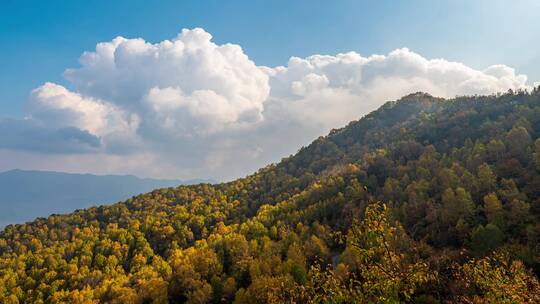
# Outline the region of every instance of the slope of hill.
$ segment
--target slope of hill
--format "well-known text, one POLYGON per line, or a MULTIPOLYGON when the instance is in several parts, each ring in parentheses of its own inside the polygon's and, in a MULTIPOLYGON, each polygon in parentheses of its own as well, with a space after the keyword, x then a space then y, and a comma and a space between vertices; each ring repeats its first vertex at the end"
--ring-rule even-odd
POLYGON ((387 104, 365 117, 314 141, 296 154, 247 177, 228 183, 214 185, 204 184, 156 190, 110 206, 95 207, 22 225, 8 226, 0 235, 0 303, 221 303, 390 303, 403 302, 426 303, 458 302, 463 303, 540 303, 540 220, 540 93, 535 90, 494 96, 463 97, 445 100, 418 93, 387 104))
POLYGON ((190 180, 186 181, 149 179, 132 176, 106 175, 102 176, 87 174, 74 174, 55 172, 13 170, 0 173, 0 229, 8 224, 20 223, 55 213, 62 213, 71 212, 77 209, 86 208, 96 205, 124 200, 134 195, 150 191, 157 188, 176 186, 182 184, 196 184, 204 180, 190 180))

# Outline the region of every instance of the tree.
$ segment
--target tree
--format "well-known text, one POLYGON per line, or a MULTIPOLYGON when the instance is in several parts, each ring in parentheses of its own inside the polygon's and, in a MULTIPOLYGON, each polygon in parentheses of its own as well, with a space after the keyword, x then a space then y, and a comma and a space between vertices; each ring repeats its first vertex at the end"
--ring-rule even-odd
POLYGON ((490 167, 490 166, 485 163, 478 167, 478 180, 480 188, 481 193, 484 194, 492 191, 496 189, 497 183, 496 175, 493 172, 490 167))
POLYGON ((496 226, 492 224, 488 224, 485 226, 479 225, 473 232, 471 236, 471 249, 480 255, 483 255, 492 251, 502 244, 504 239, 504 235, 502 231, 496 226))
POLYGON ((493 162, 497 162, 501 159, 502 159, 506 151, 506 147, 504 143, 502 141, 495 139, 491 139, 487 145, 486 147, 489 160, 493 162))
POLYGON ((446 224, 451 235, 453 235, 459 242, 463 241, 471 226, 474 214, 475 214, 476 208, 470 194, 463 188, 459 187, 455 191, 450 188, 446 189, 442 195, 442 217, 441 221, 446 224))
POLYGON ((520 126, 515 126, 508 132, 505 139, 506 141, 506 145, 508 148, 511 155, 518 158, 518 159, 522 160, 526 159, 526 154, 527 148, 531 143, 531 137, 528 131, 524 127, 520 126))
POLYGON ((457 292, 462 295, 457 296, 456 302, 467 303, 540 303, 540 285, 537 279, 526 269, 521 261, 511 261, 507 254, 498 253, 492 256, 470 261, 457 269, 458 282, 462 282, 461 289, 457 292))
POLYGON ((484 202, 484 213, 489 223, 492 223, 502 228, 503 222, 503 206, 501 202, 498 198, 496 194, 492 192, 484 196, 483 200, 484 202))
POLYGON ((530 204, 521 200, 515 199, 508 204, 507 221, 508 225, 516 232, 521 230, 523 224, 527 223, 530 219, 529 208, 530 210, 530 204))
POLYGON ((392 302, 411 299, 418 287, 434 278, 436 274, 430 271, 427 264, 404 259, 404 253, 401 248, 406 235, 402 228, 397 223, 394 225, 390 224, 388 209, 385 204, 373 203, 366 208, 363 222, 352 226, 347 238, 347 249, 345 253, 345 260, 357 276, 358 283, 354 286, 356 293, 361 295, 368 302, 392 302))
POLYGON ((540 138, 536 140, 534 146, 533 160, 537 170, 540 171, 540 138))

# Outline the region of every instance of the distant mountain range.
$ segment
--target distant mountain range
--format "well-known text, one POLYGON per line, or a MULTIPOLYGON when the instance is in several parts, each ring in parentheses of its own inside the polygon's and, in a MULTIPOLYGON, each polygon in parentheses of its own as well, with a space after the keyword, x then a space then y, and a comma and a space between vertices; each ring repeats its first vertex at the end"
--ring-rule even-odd
POLYGON ((107 203, 112 203, 126 199, 132 196, 159 188, 181 185, 204 183, 210 183, 214 181, 201 179, 185 180, 168 180, 141 178, 131 175, 107 175, 75 174, 58 172, 40 171, 13 170, 0 173, 0 228, 12 223, 21 223, 32 220, 37 217, 46 217, 51 214, 72 212, 74 210, 107 203))

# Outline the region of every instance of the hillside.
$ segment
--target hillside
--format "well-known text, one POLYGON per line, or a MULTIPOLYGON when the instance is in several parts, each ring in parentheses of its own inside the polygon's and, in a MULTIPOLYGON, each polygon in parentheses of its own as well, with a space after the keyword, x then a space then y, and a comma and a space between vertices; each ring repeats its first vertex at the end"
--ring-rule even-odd
POLYGON ((390 303, 403 302, 426 303, 538 303, 540 299, 540 158, 540 91, 460 98, 446 100, 419 93, 386 104, 376 111, 315 141, 295 154, 250 176, 228 183, 214 185, 206 184, 159 189, 110 206, 95 207, 65 215, 55 215, 22 225, 9 225, 0 235, 0 303, 7 303, 254 303, 390 303))
POLYGON ((88 174, 73 174, 57 172, 37 171, 12 170, 0 173, 0 229, 9 224, 20 223, 31 220, 37 217, 45 217, 54 213, 65 213, 84 208, 124 200, 134 195, 150 191, 157 188, 176 186, 182 184, 192 184, 202 182, 202 180, 190 180, 184 181, 172 180, 145 179, 132 176, 106 175, 101 176, 88 174))

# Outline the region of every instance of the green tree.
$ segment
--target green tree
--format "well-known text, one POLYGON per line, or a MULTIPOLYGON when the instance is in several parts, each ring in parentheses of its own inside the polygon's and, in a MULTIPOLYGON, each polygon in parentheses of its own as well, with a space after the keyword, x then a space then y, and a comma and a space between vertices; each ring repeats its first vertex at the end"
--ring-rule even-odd
POLYGON ((478 181, 480 188, 481 193, 484 194, 495 190, 497 185, 497 181, 496 176, 493 172, 490 166, 485 163, 478 167, 478 181))
POLYGON ((506 142, 506 146, 508 147, 509 151, 512 156, 520 158, 522 160, 526 159, 526 152, 528 147, 531 143, 532 139, 527 129, 521 126, 515 126, 508 132, 505 138, 506 142))
POLYGON ((503 206, 501 202, 498 198, 496 194, 492 192, 484 196, 483 200, 484 204, 484 213, 489 223, 494 224, 502 228, 503 222, 503 206))
POLYGON ((357 274, 358 285, 355 286, 357 294, 361 294, 367 302, 392 303, 398 301, 412 299, 415 292, 422 284, 434 279, 436 274, 429 271, 428 265, 423 262, 416 262, 404 258, 404 253, 400 248, 406 235, 399 224, 390 225, 388 208, 384 204, 373 203, 366 208, 364 219, 359 225, 354 225, 349 232, 347 240, 347 250, 345 254, 349 259, 348 263, 357 274))
POLYGON ((534 146, 533 160, 537 170, 540 171, 540 138, 536 140, 534 146))
POLYGON ((471 236, 471 246, 472 250, 481 255, 483 255, 492 251, 501 245, 504 239, 504 235, 502 231, 496 226, 492 224, 488 224, 485 226, 479 225, 473 232, 471 236))

